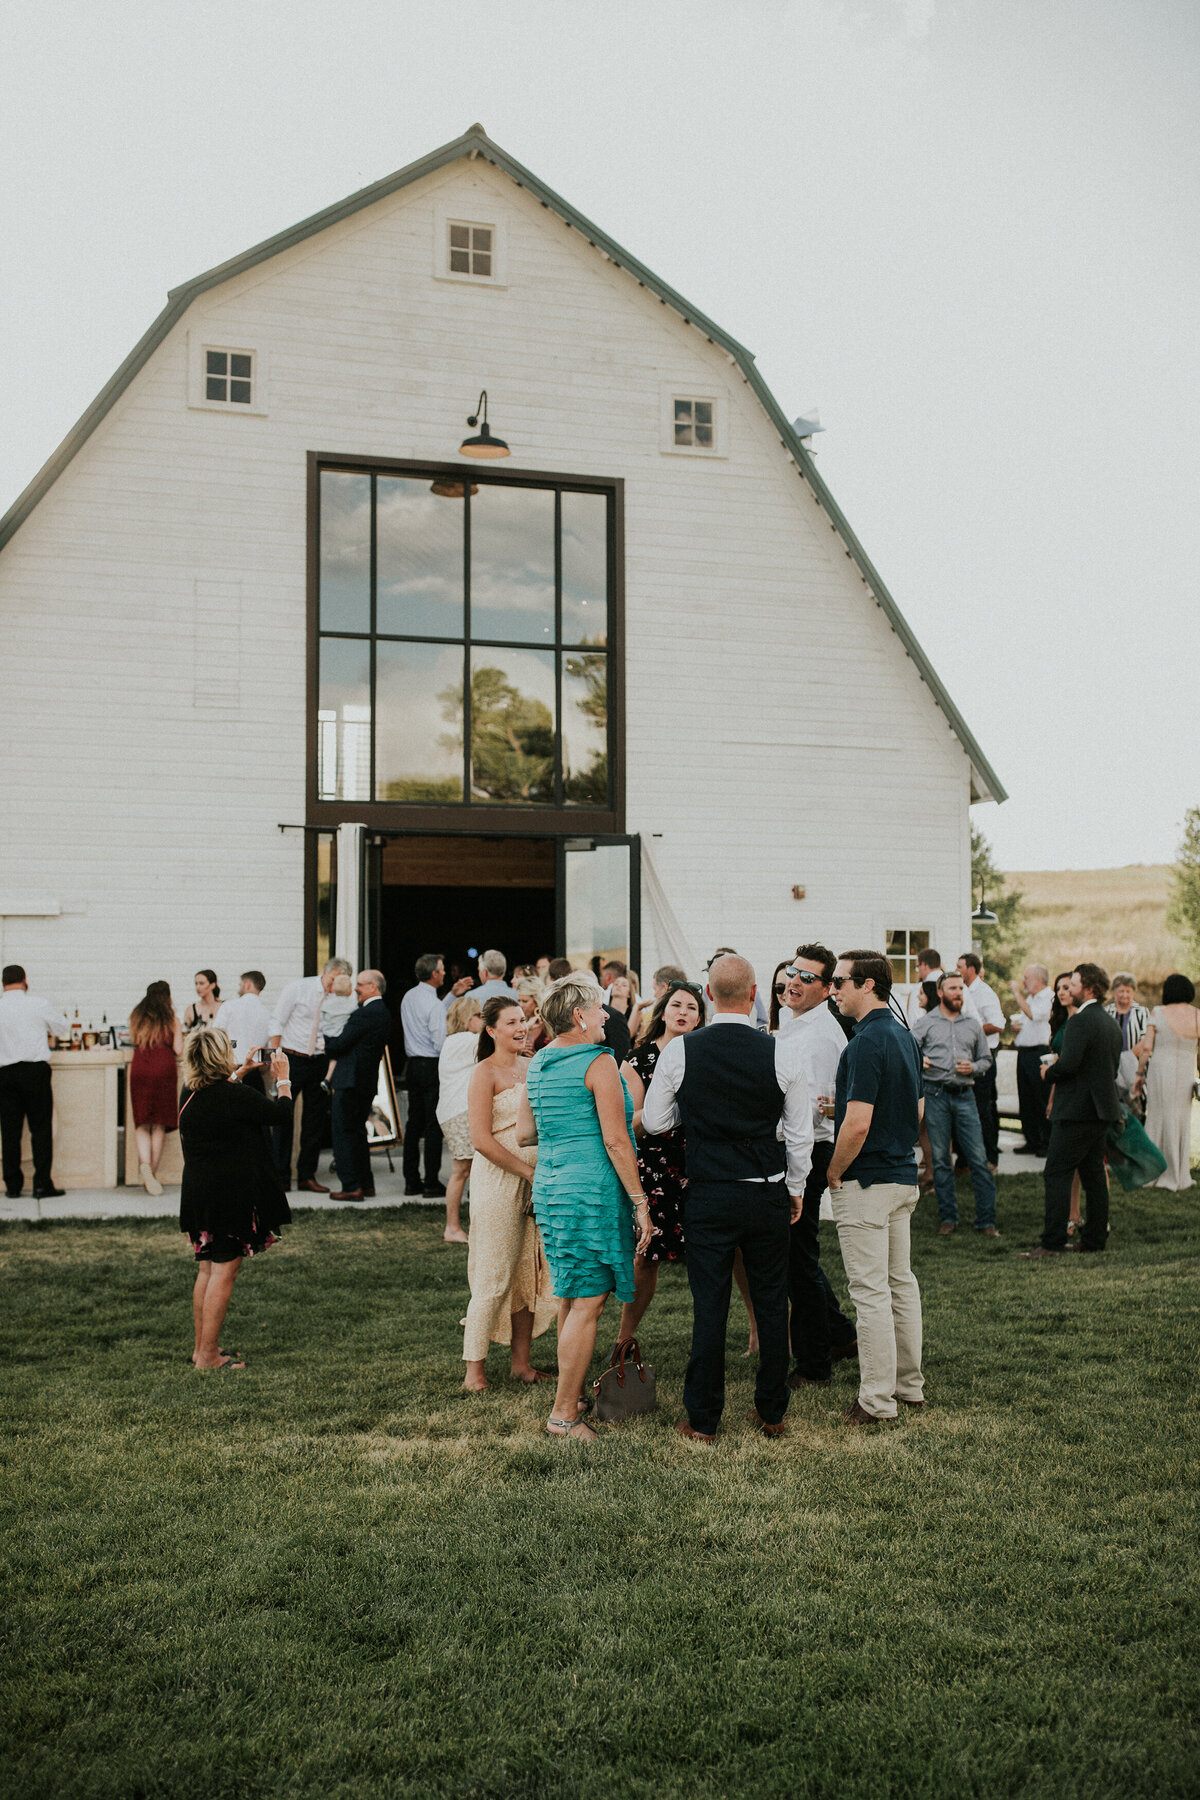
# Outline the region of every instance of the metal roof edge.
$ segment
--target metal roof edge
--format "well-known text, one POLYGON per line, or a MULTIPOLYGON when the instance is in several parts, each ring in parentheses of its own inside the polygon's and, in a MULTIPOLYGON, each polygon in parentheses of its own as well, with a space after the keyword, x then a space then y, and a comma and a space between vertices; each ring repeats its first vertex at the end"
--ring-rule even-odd
POLYGON ((475 126, 427 155, 169 291, 165 307, 35 477, 0 520, 0 549, 6 544, 57 479, 195 298, 464 156, 481 155, 587 238, 588 242, 731 356, 780 434, 781 441, 829 517, 868 586, 930 690, 987 791, 983 797, 1002 802, 1008 795, 888 590, 758 370, 753 354, 669 285, 475 126))

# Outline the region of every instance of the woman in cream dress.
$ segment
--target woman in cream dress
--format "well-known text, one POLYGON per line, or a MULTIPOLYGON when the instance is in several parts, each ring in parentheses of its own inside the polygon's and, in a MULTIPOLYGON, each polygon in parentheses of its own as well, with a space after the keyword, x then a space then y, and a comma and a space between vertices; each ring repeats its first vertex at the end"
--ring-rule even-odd
POLYGON ((1195 1006, 1195 985, 1183 974, 1171 974, 1163 984, 1163 1004, 1153 1009, 1152 1020, 1137 1050, 1144 1074, 1147 1097, 1146 1133, 1166 1158, 1167 1168, 1154 1185, 1178 1192, 1193 1187, 1190 1164, 1190 1131, 1193 1095, 1200 1047, 1200 1010, 1195 1006))
POLYGON ((547 1330, 558 1310, 530 1201, 530 1186, 536 1164, 536 1150, 517 1148, 516 1124, 528 1063, 523 1054, 527 1025, 520 1005, 509 996, 497 996, 484 1003, 477 1061, 468 1090, 468 1114, 474 1155, 471 1167, 468 1272, 471 1298, 464 1324, 465 1391, 486 1391, 485 1362, 491 1342, 511 1344, 511 1374, 527 1384, 554 1379, 550 1374, 534 1369, 530 1361, 531 1338, 547 1330))

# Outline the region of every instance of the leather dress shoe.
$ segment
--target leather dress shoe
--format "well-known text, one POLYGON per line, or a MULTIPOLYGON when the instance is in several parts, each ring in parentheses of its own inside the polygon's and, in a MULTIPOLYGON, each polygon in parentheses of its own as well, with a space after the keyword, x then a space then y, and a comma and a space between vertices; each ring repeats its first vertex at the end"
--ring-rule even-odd
POLYGON ((830 1353, 833 1362, 849 1359, 856 1359, 858 1355, 858 1344, 856 1338, 841 1345, 832 1345, 830 1353))
POLYGON ((6 1197, 11 1200, 22 1198, 23 1189, 12 1189, 10 1188, 6 1190, 6 1197))
POLYGON ((424 1198, 444 1198, 446 1195, 446 1188, 440 1182, 427 1185, 420 1190, 424 1198))
POLYGON ((296 1183, 296 1191, 300 1191, 324 1194, 330 1192, 329 1188, 310 1178, 296 1183))
POLYGON ((1042 1156, 1046 1153, 1036 1146, 1026 1143, 1016 1147, 1013 1153, 1017 1155, 1042 1156))
POLYGON ((881 1422, 863 1408, 857 1399, 851 1407, 844 1412, 842 1416, 846 1423, 858 1425, 866 1424, 871 1425, 881 1422))
POLYGON ((715 1441, 715 1434, 706 1434, 696 1431, 687 1419, 678 1421, 675 1427, 676 1432, 683 1438, 711 1446, 715 1441))
POLYGON ((785 1421, 780 1421, 776 1423, 769 1423, 763 1420, 756 1410, 752 1408, 749 1415, 752 1422, 756 1424, 762 1435, 769 1438, 777 1438, 783 1436, 787 1429, 785 1421))
POLYGON ((424 1191, 420 1185, 406 1184, 403 1191, 405 1197, 417 1197, 422 1196, 424 1191))
POLYGON ((53 1197, 63 1197, 67 1191, 52 1185, 47 1187, 39 1188, 35 1187, 33 1191, 33 1197, 38 1200, 53 1197))
POLYGON ((1030 1250, 1018 1253, 1020 1258, 1024 1260, 1038 1260, 1050 1257, 1059 1257, 1064 1252, 1056 1250, 1051 1250, 1039 1245, 1030 1250))
POLYGON ((360 1201, 365 1198, 364 1191, 360 1188, 331 1192, 330 1199, 336 1201, 360 1201))
POLYGON ((989 1225, 982 1228, 981 1235, 992 1238, 998 1239, 1001 1235, 999 1229, 993 1225, 989 1225))
POLYGON ((913 1410, 920 1410, 924 1408, 925 1404, 924 1398, 919 1400, 906 1398, 901 1396, 896 1396, 898 1403, 907 1407, 913 1410))
POLYGON ((948 1221, 943 1221, 939 1226, 939 1235, 951 1235, 956 1231, 957 1227, 955 1223, 948 1221))
POLYGON ((798 1372, 793 1372, 788 1378, 788 1387, 794 1390, 815 1387, 824 1388, 830 1385, 830 1377, 822 1379, 806 1377, 798 1372))
POLYGON ((376 1198, 376 1190, 373 1185, 369 1187, 365 1186, 360 1190, 365 1198, 376 1198))

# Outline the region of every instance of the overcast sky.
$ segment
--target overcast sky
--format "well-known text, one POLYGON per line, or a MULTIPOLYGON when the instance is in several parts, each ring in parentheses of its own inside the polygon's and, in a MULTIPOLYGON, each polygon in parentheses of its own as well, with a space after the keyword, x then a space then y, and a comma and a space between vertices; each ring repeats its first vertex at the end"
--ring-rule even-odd
MULTIPOLYGON (((1194 0, 498 0, 413 1, 54 1, 7 11, 0 209, 4 250, 0 511, 15 498, 160 309, 168 289, 481 122, 492 136, 752 349, 787 414, 820 405, 819 466, 1012 796, 975 812, 1006 868, 1081 867, 1171 858, 1185 806, 1200 803, 1200 704, 1195 681, 1200 475, 1200 181, 1197 169, 1200 8, 1194 0)), ((920 765, 913 766, 913 829, 921 826, 920 765)), ((794 646, 770 680, 795 676, 794 646)))

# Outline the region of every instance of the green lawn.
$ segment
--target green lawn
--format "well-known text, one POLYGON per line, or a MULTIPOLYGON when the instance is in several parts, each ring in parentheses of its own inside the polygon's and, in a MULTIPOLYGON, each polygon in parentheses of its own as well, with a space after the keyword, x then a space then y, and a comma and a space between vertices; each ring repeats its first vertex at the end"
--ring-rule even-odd
POLYGON ((863 1435, 839 1421, 855 1387, 848 1369, 792 1406, 789 1438, 769 1444, 748 1427, 751 1381, 735 1302, 727 1428, 714 1452, 675 1438, 690 1315, 684 1277, 667 1272, 644 1337, 659 1367, 662 1411, 583 1448, 543 1438, 544 1398, 496 1377, 484 1399, 458 1393, 466 1253, 442 1245, 435 1209, 302 1215, 282 1245, 240 1276, 225 1337, 253 1360, 243 1375, 196 1375, 187 1359, 189 1260, 175 1231, 154 1222, 5 1226, 0 1237, 5 1633, 0 1790, 7 1797, 207 1796, 784 1797, 1151 1796, 1158 1800, 1200 1792, 1196 1664, 1198 1547, 1195 1376, 1200 1339, 1200 1196, 1115 1197, 1109 1254, 1029 1267, 1011 1253, 1034 1238, 1040 1182, 1001 1180, 1002 1245, 936 1237, 932 1203, 922 1201, 915 1257, 925 1299, 929 1409, 863 1435))

